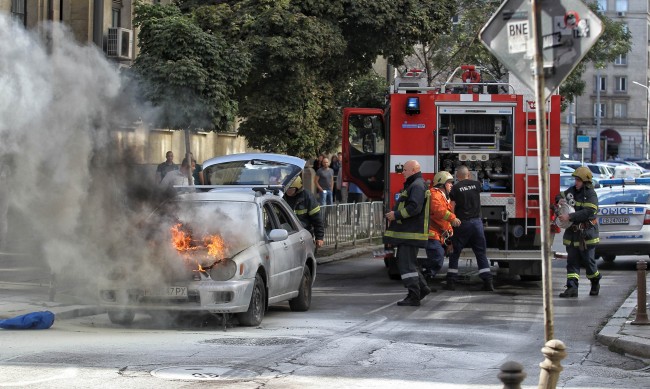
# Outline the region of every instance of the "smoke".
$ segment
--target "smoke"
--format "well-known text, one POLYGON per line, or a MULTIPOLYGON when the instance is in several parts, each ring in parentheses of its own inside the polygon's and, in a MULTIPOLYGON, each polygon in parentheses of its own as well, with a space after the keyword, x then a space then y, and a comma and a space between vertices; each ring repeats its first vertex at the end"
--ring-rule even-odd
POLYGON ((122 81, 116 66, 105 59, 103 53, 93 45, 84 46, 76 42, 66 27, 60 24, 45 25, 37 32, 27 31, 4 14, 0 14, 0 145, 0 249, 8 244, 7 237, 12 229, 13 212, 25 227, 24 240, 37 248, 36 253, 42 256, 55 274, 89 281, 88 286, 96 285, 95 278, 109 273, 116 263, 134 261, 147 257, 148 249, 144 233, 138 229, 138 222, 149 214, 154 185, 149 179, 134 169, 128 152, 117 153, 111 130, 119 125, 124 113, 113 108, 124 106, 122 81), (48 36, 49 47, 41 36, 48 36))

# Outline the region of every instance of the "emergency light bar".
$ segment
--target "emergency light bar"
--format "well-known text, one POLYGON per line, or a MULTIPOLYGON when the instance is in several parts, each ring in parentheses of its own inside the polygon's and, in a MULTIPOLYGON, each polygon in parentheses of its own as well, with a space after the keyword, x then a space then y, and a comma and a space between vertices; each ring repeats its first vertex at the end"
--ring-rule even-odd
POLYGON ((413 114, 419 114, 420 112, 420 106, 419 97, 409 97, 408 96, 405 113, 410 115, 413 114))
POLYGON ((650 184, 650 178, 620 178, 616 179, 606 179, 598 181, 601 186, 610 185, 610 186, 617 185, 631 185, 650 184))

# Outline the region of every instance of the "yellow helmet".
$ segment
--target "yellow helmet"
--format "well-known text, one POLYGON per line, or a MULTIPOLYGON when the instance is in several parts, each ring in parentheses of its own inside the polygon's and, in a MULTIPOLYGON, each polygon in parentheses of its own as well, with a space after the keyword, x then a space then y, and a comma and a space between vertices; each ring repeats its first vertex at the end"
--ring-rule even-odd
POLYGON ((453 182, 454 178, 449 172, 445 171, 441 171, 437 173, 436 173, 433 180, 433 185, 436 186, 441 186, 451 180, 453 182))
POLYGON ((572 174, 573 177, 577 177, 584 182, 591 182, 593 176, 591 171, 588 167, 582 166, 575 169, 575 170, 572 174))
POLYGON ((297 176, 292 182, 289 187, 290 188, 294 188, 298 190, 302 189, 303 185, 302 180, 300 176, 297 176))

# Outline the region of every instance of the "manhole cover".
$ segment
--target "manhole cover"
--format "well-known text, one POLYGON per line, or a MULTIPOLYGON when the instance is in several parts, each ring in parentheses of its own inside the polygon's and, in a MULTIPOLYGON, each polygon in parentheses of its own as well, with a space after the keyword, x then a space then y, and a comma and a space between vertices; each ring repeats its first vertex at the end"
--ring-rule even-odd
POLYGON ((259 374, 251 370, 239 369, 234 369, 229 367, 209 366, 194 367, 190 366, 184 367, 180 366, 157 369, 151 372, 152 376, 159 378, 175 380, 199 380, 203 381, 220 380, 249 379, 256 378, 259 374))
POLYGON ((221 338, 206 340, 202 343, 230 346, 269 346, 290 345, 303 342, 303 339, 284 337, 272 337, 268 338, 221 338))

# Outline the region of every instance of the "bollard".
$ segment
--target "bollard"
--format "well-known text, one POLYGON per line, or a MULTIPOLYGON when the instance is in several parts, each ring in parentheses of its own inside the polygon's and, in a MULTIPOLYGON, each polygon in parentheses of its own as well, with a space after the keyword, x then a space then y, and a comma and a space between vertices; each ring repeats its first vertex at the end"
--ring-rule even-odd
POLYGON ((541 350, 545 357, 545 360, 540 365, 541 368, 538 389, 554 389, 556 388, 560 373, 563 369, 560 363, 560 361, 566 357, 565 346, 563 342, 556 339, 552 339, 547 342, 541 350))
POLYGON ((513 361, 509 361, 500 366, 501 371, 498 375, 498 377, 504 385, 502 389, 521 389, 521 384, 526 377, 526 374, 523 370, 523 365, 513 361))
POLYGON ((646 300, 646 273, 647 265, 645 261, 637 261, 637 309, 636 316, 635 320, 630 323, 633 325, 650 325, 647 313, 646 300))

